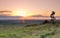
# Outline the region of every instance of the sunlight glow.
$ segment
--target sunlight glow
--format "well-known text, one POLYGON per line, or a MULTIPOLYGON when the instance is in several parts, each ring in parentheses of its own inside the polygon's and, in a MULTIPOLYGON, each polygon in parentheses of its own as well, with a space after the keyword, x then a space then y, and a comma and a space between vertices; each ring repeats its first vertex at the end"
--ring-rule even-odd
POLYGON ((13 10, 13 15, 16 16, 18 16, 27 17, 28 15, 26 10, 15 10, 14 12, 13 10))

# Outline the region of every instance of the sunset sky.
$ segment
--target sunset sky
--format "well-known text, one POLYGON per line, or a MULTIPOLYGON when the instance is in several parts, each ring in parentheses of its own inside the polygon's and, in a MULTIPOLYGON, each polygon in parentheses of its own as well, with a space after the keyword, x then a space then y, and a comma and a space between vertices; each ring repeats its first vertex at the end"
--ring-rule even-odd
MULTIPOLYGON (((56 16, 60 16, 60 0, 0 0, 0 11, 5 11, 6 10, 15 12, 14 13, 10 13, 11 14, 13 15, 15 13, 16 14, 19 15, 20 13, 21 16, 26 15, 28 16, 29 15, 38 15, 49 16, 51 12, 51 11, 55 11, 56 12, 56 16), (14 11, 19 11, 21 12, 17 14, 18 13, 14 11), (24 11, 24 14, 23 13, 24 11), (22 15, 22 14, 23 14, 23 15, 22 15)), ((0 15, 3 15, 3 13, 0 13, 0 15)), ((9 14, 9 13, 4 13, 7 14, 5 15, 9 14)))

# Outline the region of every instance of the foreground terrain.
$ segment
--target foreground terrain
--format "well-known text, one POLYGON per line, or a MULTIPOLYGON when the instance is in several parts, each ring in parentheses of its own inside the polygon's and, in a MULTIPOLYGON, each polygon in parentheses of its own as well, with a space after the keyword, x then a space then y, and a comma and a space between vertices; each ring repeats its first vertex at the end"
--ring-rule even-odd
POLYGON ((50 24, 45 24, 39 25, 41 24, 36 24, 28 25, 20 26, 20 24, 14 24, 16 25, 12 24, 0 24, 0 38, 60 38, 60 24, 59 23, 53 24, 52 24, 48 23, 50 24))

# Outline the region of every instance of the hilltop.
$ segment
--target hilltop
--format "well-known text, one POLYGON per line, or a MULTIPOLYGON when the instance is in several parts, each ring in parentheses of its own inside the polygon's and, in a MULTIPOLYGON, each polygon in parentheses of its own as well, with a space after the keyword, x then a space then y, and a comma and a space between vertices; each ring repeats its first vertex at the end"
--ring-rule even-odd
POLYGON ((43 25, 37 24, 31 24, 30 26, 26 27, 28 25, 20 26, 20 24, 4 24, 6 25, 0 24, 0 38, 60 38, 59 34, 60 36, 60 23, 59 22, 55 24, 48 23, 50 24, 46 23, 48 24, 41 24, 43 25))

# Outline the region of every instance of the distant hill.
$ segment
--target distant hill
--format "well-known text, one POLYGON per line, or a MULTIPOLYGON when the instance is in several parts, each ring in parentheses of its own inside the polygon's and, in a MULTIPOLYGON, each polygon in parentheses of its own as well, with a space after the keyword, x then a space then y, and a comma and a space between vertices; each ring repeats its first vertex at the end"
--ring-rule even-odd
POLYGON ((23 17, 21 16, 10 16, 0 15, 0 20, 17 20, 21 18, 23 17))
POLYGON ((49 17, 49 16, 37 15, 33 15, 31 16, 29 17, 49 17))
POLYGON ((31 15, 33 16, 29 16, 32 17, 45 17, 42 15, 31 15))
POLYGON ((11 16, 4 15, 0 15, 0 18, 18 18, 19 17, 19 18, 23 16, 11 16))
MULTIPOLYGON (((51 16, 47 16, 39 15, 33 15, 29 17, 49 17, 51 16)), ((59 18, 60 18, 60 16, 54 16, 59 18)))

